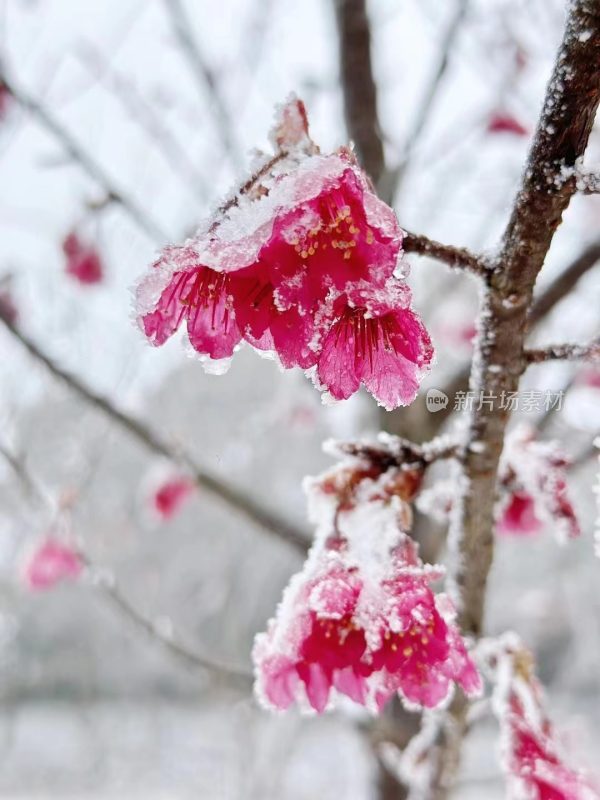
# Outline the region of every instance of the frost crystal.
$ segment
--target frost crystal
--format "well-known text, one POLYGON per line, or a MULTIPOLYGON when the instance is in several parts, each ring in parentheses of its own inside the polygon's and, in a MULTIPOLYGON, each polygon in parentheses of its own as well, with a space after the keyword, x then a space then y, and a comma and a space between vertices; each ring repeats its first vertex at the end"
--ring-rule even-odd
POLYGON ((433 353, 429 337, 419 317, 410 309, 411 295, 402 272, 396 272, 403 236, 391 208, 376 197, 348 148, 323 157, 310 137, 303 103, 293 98, 280 109, 271 137, 276 154, 258 167, 255 175, 184 245, 167 247, 137 288, 137 311, 143 332, 154 345, 162 345, 185 321, 190 342, 195 351, 211 359, 228 359, 243 339, 260 351, 275 352, 284 368, 300 367, 309 373, 316 385, 336 400, 347 399, 363 384, 387 409, 410 403, 416 395, 422 374, 430 365, 433 353))
POLYGON ((533 659, 515 634, 509 633, 497 640, 482 642, 479 648, 494 682, 493 709, 500 723, 502 737, 501 756, 507 779, 509 800, 599 800, 598 787, 582 772, 568 766, 559 740, 545 711, 542 687, 535 676, 533 659))
POLYGON ((315 479, 306 482, 310 517, 317 527, 315 542, 303 569, 293 577, 266 632, 257 636, 253 653, 257 695, 268 707, 286 709, 295 702, 323 713, 337 693, 378 712, 396 692, 410 706, 435 708, 447 700, 456 681, 468 695, 480 691, 480 678, 455 623, 455 612, 447 596, 433 593, 429 584, 443 576, 442 568, 422 564, 414 541, 405 533, 411 522, 410 502, 421 482, 418 469, 380 466, 353 458, 315 479))

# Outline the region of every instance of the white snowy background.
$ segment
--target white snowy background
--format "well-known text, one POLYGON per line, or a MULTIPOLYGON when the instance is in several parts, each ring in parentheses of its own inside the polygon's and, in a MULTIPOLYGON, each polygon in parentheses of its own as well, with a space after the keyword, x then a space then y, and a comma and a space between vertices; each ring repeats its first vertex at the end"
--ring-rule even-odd
MULTIPOLYGON (((375 798, 373 757, 354 720, 340 712, 322 719, 266 715, 249 695, 214 686, 135 630, 89 585, 68 585, 32 597, 16 580, 23 548, 48 528, 49 515, 26 498, 10 467, 0 460, 0 797, 176 798, 304 800, 375 798)), ((197 81, 174 35, 166 4, 158 0, 3 0, 0 4, 0 56, 9 76, 53 114, 123 193, 142 208, 172 242, 179 242, 235 182, 252 148, 265 147, 274 105, 295 90, 307 103, 313 136, 325 151, 346 141, 331 0, 186 0, 195 40, 214 74, 233 124, 234 158, 223 148, 209 94, 197 81)), ((326 408, 305 378, 243 350, 225 377, 207 376, 176 339, 157 351, 146 345, 131 319, 131 286, 166 239, 152 239, 116 204, 97 210, 105 193, 27 112, 14 105, 0 125, 0 276, 10 274, 23 329, 64 367, 192 452, 199 462, 306 528, 301 478, 328 464, 319 447, 323 438, 376 431, 381 421, 371 398, 358 397, 342 405, 326 408), (81 287, 65 274, 60 241, 74 225, 98 245, 107 277, 99 286, 81 287)), ((120 430, 53 380, 4 330, 0 330, 0 443, 25 456, 28 470, 54 500, 67 490, 79 491, 72 524, 96 562, 115 573, 124 592, 149 618, 169 619, 184 640, 228 663, 248 664, 252 638, 270 616, 290 575, 300 564, 296 553, 200 492, 173 521, 157 524, 145 507, 149 475, 161 466, 120 430)), ((472 0, 432 111, 411 153, 395 205, 402 226, 449 243, 491 249, 501 234, 527 150, 528 138, 486 133, 490 113, 502 108, 533 128, 565 16, 562 0, 472 0), (517 46, 527 55, 524 69, 515 70, 517 46)), ((491 633, 514 627, 535 651, 552 710, 581 762, 592 766, 600 744, 600 605, 598 560, 593 558, 593 460, 572 474, 573 493, 585 527, 583 538, 561 549, 551 536, 499 542, 490 588, 488 627, 491 633)), ((451 0, 370 0, 381 125, 389 164, 401 162, 456 4, 451 0)), ((433 335, 439 358, 426 385, 441 387, 470 354, 452 332, 473 321, 477 295, 472 281, 411 256, 415 302, 433 335)), ((592 270, 540 328, 535 341, 585 341, 599 332, 600 274, 592 270)), ((494 725, 484 720, 470 741, 456 798, 502 797, 494 725)), ((600 230, 600 200, 587 197, 574 200, 539 281, 546 285, 600 230)), ((575 456, 600 428, 600 390, 567 400, 567 414, 556 414, 550 429, 575 456)), ((527 378, 528 388, 559 389, 570 380, 574 366, 536 367, 527 378)), ((589 160, 600 152, 600 132, 593 132, 589 160)))

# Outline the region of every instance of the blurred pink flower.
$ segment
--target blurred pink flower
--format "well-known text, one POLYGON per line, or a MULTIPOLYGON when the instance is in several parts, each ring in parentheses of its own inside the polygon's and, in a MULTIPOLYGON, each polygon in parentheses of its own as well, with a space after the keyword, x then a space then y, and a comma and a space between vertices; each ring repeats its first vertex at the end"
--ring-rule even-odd
POLYGON ((65 271, 81 284, 91 285, 103 281, 103 266, 98 252, 93 246, 83 242, 76 233, 72 232, 65 237, 62 247, 66 258, 65 271))
POLYGON ((18 310, 11 292, 8 288, 4 288, 0 285, 0 315, 13 325, 18 319, 18 310))
POLYGON ((484 643, 483 654, 487 650, 489 659, 492 664, 496 684, 492 700, 492 706, 500 723, 502 735, 502 756, 508 784, 508 797, 512 800, 527 798, 534 800, 599 800, 598 787, 585 773, 570 766, 565 753, 544 708, 543 690, 535 675, 533 659, 514 634, 507 634, 497 642, 484 643))
POLYGON ((190 495, 195 491, 196 485, 189 477, 174 477, 163 482, 154 492, 152 496, 152 503, 155 510, 162 519, 169 519, 176 515, 190 495))
POLYGON ((521 425, 509 433, 506 438, 499 473, 499 484, 506 497, 499 503, 499 531, 506 534, 534 534, 545 523, 561 541, 576 537, 580 534, 580 526, 573 506, 568 495, 566 470, 571 462, 556 441, 540 441, 535 439, 535 431, 527 426, 521 425))
POLYGON ((498 533, 506 535, 525 535, 538 533, 542 527, 542 523, 537 517, 535 513, 535 502, 533 497, 525 491, 516 491, 511 494, 507 505, 502 515, 497 524, 496 529, 498 533))
POLYGON ((55 538, 47 537, 39 543, 29 555, 23 567, 22 576, 23 581, 27 588, 35 591, 50 589, 64 580, 75 579, 79 576, 83 568, 83 561, 77 551, 69 545, 55 538))
POLYGON ((8 88, 4 82, 0 78, 0 120, 4 119, 7 114, 12 100, 12 96, 8 88))
POLYGON ((509 113, 500 111, 492 114, 489 119, 487 125, 487 133, 508 133, 516 136, 523 137, 527 136, 529 133, 528 129, 515 117, 509 113))
POLYGON ((139 319, 144 333, 154 345, 162 345, 185 320, 190 343, 199 353, 212 359, 228 359, 242 340, 261 350, 274 351, 285 368, 311 369, 313 379, 336 399, 347 398, 363 384, 388 408, 413 401, 421 375, 432 359, 431 342, 418 316, 410 310, 411 293, 404 281, 393 276, 401 250, 402 234, 393 211, 377 198, 351 152, 346 149, 321 157, 309 137, 304 108, 298 100, 283 106, 271 137, 279 151, 277 166, 265 171, 262 179, 221 209, 215 218, 182 246, 166 248, 137 288, 139 319))

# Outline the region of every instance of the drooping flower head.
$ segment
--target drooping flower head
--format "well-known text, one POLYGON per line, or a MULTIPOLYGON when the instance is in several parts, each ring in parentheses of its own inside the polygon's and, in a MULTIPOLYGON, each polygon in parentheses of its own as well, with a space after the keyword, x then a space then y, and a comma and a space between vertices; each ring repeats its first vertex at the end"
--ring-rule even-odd
POLYGON ((27 556, 22 568, 22 579, 25 586, 31 590, 36 591, 51 589, 60 582, 79 577, 84 565, 81 557, 77 551, 67 543, 53 537, 47 537, 39 542, 27 556))
POLYGON ((299 367, 310 372, 317 386, 336 399, 348 398, 363 383, 387 409, 413 401, 421 375, 432 359, 431 342, 418 316, 410 309, 410 289, 396 271, 401 252, 402 234, 392 210, 377 198, 350 150, 344 149, 323 157, 309 137, 305 108, 299 100, 292 100, 280 110, 271 137, 276 153, 258 166, 254 176, 184 245, 167 247, 136 289, 140 327, 152 344, 161 345, 185 322, 190 345, 207 360, 229 359, 243 340, 259 350, 275 352, 284 368, 299 367))
POLYGON ((74 232, 70 232, 64 239, 62 247, 66 259, 65 268, 66 273, 83 285, 90 285, 101 282, 103 278, 103 268, 99 253, 94 246, 85 242, 74 232))
POLYGON ((563 748, 545 711, 542 687, 535 676, 533 658, 515 634, 509 633, 497 640, 482 643, 481 651, 495 685, 493 700, 493 709, 500 723, 502 739, 502 762, 507 779, 508 797, 512 800, 598 800, 598 788, 584 772, 569 766, 563 748))
POLYGON ((270 707, 284 709, 295 703, 322 712, 338 693, 377 712, 396 693, 411 705, 433 708, 446 700, 456 682, 470 695, 480 691, 480 678, 456 626, 454 610, 445 595, 434 595, 430 585, 444 574, 442 569, 422 564, 416 546, 405 531, 412 518, 408 504, 421 480, 415 469, 350 459, 307 484, 310 514, 317 527, 315 543, 301 572, 293 577, 266 632, 256 637, 254 653, 257 695, 270 707))
POLYGON ((570 461, 556 441, 536 441, 534 431, 526 426, 518 426, 506 438, 499 471, 499 485, 503 494, 497 512, 499 532, 519 535, 536 533, 545 525, 552 530, 559 541, 565 541, 581 534, 574 508, 568 496, 566 473, 570 461))

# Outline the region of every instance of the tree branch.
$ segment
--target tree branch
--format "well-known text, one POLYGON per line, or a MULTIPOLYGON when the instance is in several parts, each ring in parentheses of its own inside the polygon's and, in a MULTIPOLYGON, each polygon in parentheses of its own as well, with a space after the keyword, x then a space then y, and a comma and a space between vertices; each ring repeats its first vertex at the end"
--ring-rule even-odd
POLYGON ((582 276, 592 269, 600 259, 600 239, 597 239, 586 247, 557 277, 534 301, 528 317, 528 325, 530 329, 550 312, 575 286, 582 276))
POLYGON ((587 345, 569 344, 564 344, 552 345, 545 348, 533 349, 524 349, 524 358, 527 364, 534 364, 543 363, 552 360, 568 360, 572 361, 585 360, 593 360, 600 359, 600 341, 595 341, 587 345))
POLYGON ((344 104, 345 119, 349 137, 354 141, 360 162, 376 186, 379 183, 385 168, 384 150, 377 110, 377 89, 372 67, 370 25, 366 7, 366 0, 334 0, 338 32, 340 73, 344 104))
POLYGON ((480 276, 488 275, 490 271, 490 266, 487 260, 482 256, 471 252, 467 249, 443 244, 424 236, 405 231, 403 242, 403 250, 408 253, 415 253, 433 258, 442 262, 454 269, 464 270, 480 276))
MULTIPOLYGON (((575 177, 561 178, 584 154, 600 98, 600 0, 572 0, 568 7, 567 25, 547 91, 542 112, 498 258, 483 301, 479 335, 471 373, 470 389, 478 393, 515 392, 525 365, 522 354, 534 285, 564 211, 576 189, 575 177)), ((462 458, 460 492, 451 526, 449 542, 456 558, 452 574, 462 633, 478 636, 482 631, 487 580, 493 557, 493 512, 496 496, 496 477, 510 411, 497 407, 473 408, 469 423, 468 443, 462 458)), ((452 704, 450 717, 444 727, 443 743, 436 768, 436 800, 446 798, 458 764, 461 741, 465 730, 467 704, 463 695, 458 694, 452 704)))
POLYGON ((78 143, 69 132, 40 102, 9 80, 2 70, 0 59, 0 80, 19 104, 30 112, 38 121, 61 145, 70 157, 103 189, 109 201, 122 207, 139 228, 145 232, 151 239, 158 243, 168 241, 169 237, 153 219, 134 201, 117 188, 99 163, 84 149, 78 143))
POLYGON ((57 365, 53 359, 23 333, 2 312, 0 307, 0 320, 6 328, 25 348, 33 358, 44 365, 53 375, 64 383, 82 399, 99 410, 150 451, 184 467, 188 471, 199 486, 262 529, 286 542, 302 553, 306 551, 307 537, 293 525, 262 507, 250 496, 226 484, 197 465, 190 455, 170 445, 144 423, 114 406, 111 401, 95 392, 78 378, 57 365))
POLYGON ((206 62, 197 42, 191 34, 192 25, 181 0, 164 0, 167 8, 174 33, 189 64, 192 72, 201 92, 208 91, 214 108, 218 132, 225 150, 237 170, 243 166, 233 134, 234 125, 220 91, 216 77, 206 62))

